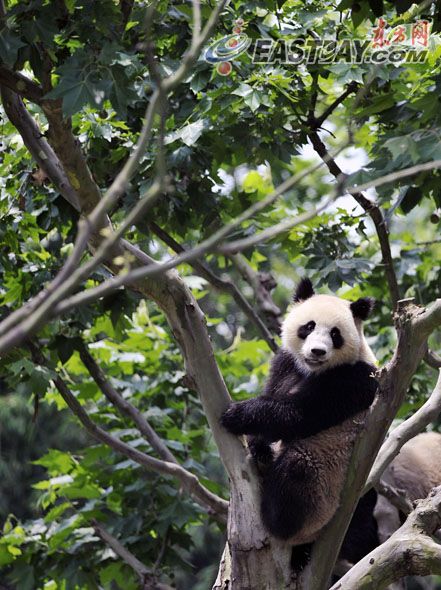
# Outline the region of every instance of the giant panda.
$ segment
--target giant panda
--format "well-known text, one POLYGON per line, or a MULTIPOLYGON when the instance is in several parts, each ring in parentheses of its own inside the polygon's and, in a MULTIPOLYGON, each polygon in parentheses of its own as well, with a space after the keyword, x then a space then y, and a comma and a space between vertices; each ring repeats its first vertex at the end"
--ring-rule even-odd
POLYGON ((363 334, 362 322, 368 318, 373 306, 373 299, 363 297, 352 303, 334 296, 315 294, 311 282, 303 278, 295 292, 294 303, 282 324, 281 347, 272 360, 270 374, 263 393, 260 397, 231 404, 220 419, 227 431, 237 435, 253 435, 249 440, 250 451, 260 466, 265 466, 261 480, 261 514, 264 525, 271 534, 296 546, 303 546, 312 543, 337 510, 349 460, 360 423, 373 401, 377 387, 375 376, 375 358, 363 334))
MULTIPOLYGON (((387 468, 381 478, 386 483, 391 485, 395 488, 404 491, 409 499, 413 501, 427 497, 432 488, 441 485, 441 434, 434 432, 424 432, 416 436, 404 444, 398 455, 387 468)), ((379 494, 373 510, 373 514, 378 526, 378 543, 383 543, 403 522, 405 517, 384 497, 379 494)))
MULTIPOLYGON (((424 432, 416 436, 404 444, 400 452, 382 474, 381 480, 395 488, 404 492, 409 500, 414 501, 427 497, 432 488, 441 485, 441 434, 434 432, 424 432)), ((372 489, 360 499, 342 545, 339 558, 346 562, 345 568, 350 567, 379 545, 386 541, 404 522, 405 516, 384 496, 372 489)))

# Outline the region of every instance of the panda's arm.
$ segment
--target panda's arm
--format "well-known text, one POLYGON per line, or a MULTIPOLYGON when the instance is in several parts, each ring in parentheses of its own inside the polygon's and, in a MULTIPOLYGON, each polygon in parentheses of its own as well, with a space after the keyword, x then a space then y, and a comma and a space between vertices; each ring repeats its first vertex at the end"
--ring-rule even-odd
POLYGON ((272 360, 269 377, 265 386, 264 395, 275 397, 283 397, 292 394, 294 389, 298 387, 299 384, 304 377, 300 374, 291 353, 280 348, 272 360))
POLYGON ((260 434, 273 441, 281 439, 286 440, 305 438, 336 425, 370 406, 374 399, 377 383, 372 374, 376 371, 373 366, 360 361, 352 365, 342 365, 317 375, 311 375, 301 383, 299 391, 293 395, 276 398, 268 395, 238 403, 232 404, 222 416, 221 423, 233 434, 260 434))
POLYGON ((326 429, 339 424, 358 413, 369 408, 374 400, 378 384, 374 376, 376 369, 373 365, 360 361, 352 365, 346 364, 316 375, 312 375, 303 382, 299 391, 295 398, 297 407, 301 410, 302 418, 291 438, 305 438, 326 429))

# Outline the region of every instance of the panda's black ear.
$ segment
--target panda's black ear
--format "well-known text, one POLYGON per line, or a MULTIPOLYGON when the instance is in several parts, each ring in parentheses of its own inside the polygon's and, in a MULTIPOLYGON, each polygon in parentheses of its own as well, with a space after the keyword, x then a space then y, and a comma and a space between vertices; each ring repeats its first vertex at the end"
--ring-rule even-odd
POLYGON ((307 278, 303 278, 300 282, 297 287, 293 298, 294 302, 300 302, 306 300, 314 295, 314 290, 311 281, 307 278))
POLYGON ((366 320, 369 316, 374 307, 375 303, 374 299, 370 297, 365 297, 359 299, 355 301, 350 304, 350 308, 354 317, 355 318, 363 320, 366 320))

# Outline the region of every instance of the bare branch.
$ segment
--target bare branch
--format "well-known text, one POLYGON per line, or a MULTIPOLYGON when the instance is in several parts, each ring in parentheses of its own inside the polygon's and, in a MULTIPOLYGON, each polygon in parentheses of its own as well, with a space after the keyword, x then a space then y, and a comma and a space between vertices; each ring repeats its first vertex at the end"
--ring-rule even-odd
POLYGON ((173 590, 170 586, 158 582, 154 573, 138 559, 112 535, 110 533, 104 526, 96 521, 93 521, 92 524, 96 534, 114 551, 117 556, 123 561, 136 573, 140 580, 141 584, 141 590, 173 590))
POLYGON ((122 17, 122 21, 120 27, 121 35, 123 34, 128 23, 130 18, 134 3, 134 0, 120 0, 119 3, 121 13, 122 17))
MULTIPOLYGON (((104 296, 121 286, 135 282, 142 278, 156 276, 183 263, 190 263, 215 248, 223 239, 244 222, 274 202, 285 192, 310 173, 319 168, 323 164, 320 162, 309 167, 302 172, 289 178, 282 183, 269 195, 248 208, 234 220, 221 228, 205 240, 190 250, 184 252, 161 264, 150 264, 146 267, 138 268, 123 275, 116 276, 104 282, 100 285, 61 301, 51 311, 56 314, 62 313, 69 309, 104 296)), ((0 339, 0 352, 3 347, 0 339)))
POLYGON ((429 349, 428 349, 425 355, 424 359, 428 365, 435 369, 441 369, 441 356, 429 349))
POLYGON ((441 325, 441 298, 439 298, 428 307, 422 310, 420 314, 417 315, 414 322, 414 327, 420 337, 424 338, 428 337, 435 327, 441 325))
POLYGON ((405 490, 398 489, 387 483, 383 480, 380 480, 375 486, 377 492, 389 500, 391 504, 397 508, 401 512, 406 515, 410 513, 413 509, 412 501, 408 497, 405 490))
MULTIPOLYGON (((204 278, 218 290, 226 292, 230 294, 240 309, 245 313, 248 318, 256 327, 273 352, 277 351, 278 347, 272 335, 260 317, 251 306, 241 292, 230 278, 224 278, 219 276, 212 271, 208 265, 201 261, 195 260, 190 264, 198 275, 204 278)), ((184 247, 177 242, 174 238, 153 222, 149 222, 149 227, 164 243, 177 253, 181 253, 186 251, 184 247)))
POLYGON ((141 433, 160 457, 166 461, 177 463, 177 460, 168 448, 141 413, 134 405, 129 402, 118 392, 114 388, 89 352, 84 343, 79 350, 81 360, 100 389, 111 403, 124 415, 128 416, 136 425, 141 433))
MULTIPOLYGON (((224 522, 228 507, 228 502, 217 496, 203 486, 195 475, 185 469, 177 463, 160 460, 140 451, 107 432, 93 422, 83 407, 70 390, 65 381, 58 374, 53 380, 56 387, 66 403, 92 437, 108 446, 117 452, 126 456, 147 469, 165 475, 169 475, 178 479, 185 490, 201 505, 205 508, 210 507, 215 517, 224 522)), ((42 366, 48 366, 46 359, 37 347, 29 342, 29 346, 34 362, 42 366)))
POLYGON ((441 546, 432 540, 430 535, 434 534, 441 524, 441 486, 433 489, 428 498, 418 501, 417 506, 400 529, 393 534, 388 540, 357 563, 333 586, 330 590, 382 590, 395 581, 403 577, 411 575, 418 575, 441 574, 441 546))
POLYGON ((357 90, 358 86, 357 82, 352 81, 348 85, 345 91, 339 96, 335 99, 331 105, 329 105, 321 115, 317 117, 314 116, 314 110, 311 111, 308 120, 308 122, 312 129, 315 130, 319 129, 322 125, 327 119, 342 102, 351 94, 357 90))
POLYGON ((371 471, 365 487, 365 493, 371 487, 376 486, 386 468, 399 453, 404 444, 409 440, 424 430, 428 424, 436 420, 441 411, 441 370, 440 372, 437 383, 431 395, 422 407, 409 418, 392 431, 380 450, 371 471))
POLYGON ((42 88, 36 83, 20 73, 10 70, 3 65, 0 65, 0 85, 9 89, 15 93, 37 104, 41 104, 44 93, 42 88))
MULTIPOLYGON (((163 263, 146 267, 138 268, 125 274, 114 277, 102 283, 98 286, 87 290, 63 300, 51 310, 54 314, 62 313, 73 307, 93 301, 108 294, 121 286, 131 284, 142 278, 151 277, 173 268, 183 263, 190 263, 210 251, 218 248, 218 244, 230 233, 242 223, 273 202, 282 194, 319 166, 317 163, 303 172, 288 179, 263 200, 256 203, 250 207, 234 220, 221 228, 211 236, 190 250, 186 251, 163 263)), ((381 210, 367 198, 360 194, 361 199, 367 208, 368 212, 376 225, 383 254, 383 260, 389 260, 385 267, 391 294, 395 293, 394 284, 398 290, 395 272, 393 266, 387 231, 381 210)), ((327 163, 330 168, 337 172, 335 162, 329 154, 323 157, 323 163, 327 163)), ((338 177, 340 183, 345 176, 342 172, 338 177)), ((341 192, 337 191, 337 195, 343 194, 348 191, 344 190, 341 192)), ((379 178, 371 182, 378 184, 379 178)), ((0 352, 2 348, 2 343, 0 339, 0 352)))
MULTIPOLYGON (((383 262, 393 308, 395 308, 400 297, 398 284, 393 263, 388 234, 388 229, 382 212, 379 206, 368 199, 358 189, 352 191, 347 190, 368 214, 371 218, 375 226, 380 244, 383 262)), ((326 163, 329 170, 337 179, 344 177, 343 172, 337 164, 334 158, 330 158, 326 147, 316 132, 312 132, 307 135, 317 153, 326 163)))
POLYGON ((48 143, 32 117, 29 114, 20 97, 9 89, 1 86, 1 96, 6 115, 19 132, 27 148, 38 165, 49 177, 56 188, 63 196, 75 209, 79 211, 80 207, 77 193, 73 188, 57 156, 52 148, 48 143))
POLYGON ((197 41, 200 35, 201 27, 201 13, 200 4, 199 0, 192 0, 193 22, 193 42, 197 41))
POLYGON ((441 159, 435 160, 423 163, 410 167, 392 172, 380 177, 380 178, 371 180, 356 186, 351 186, 346 189, 349 194, 353 194, 355 192, 360 192, 369 188, 374 188, 417 174, 421 172, 437 169, 441 168, 441 159))
POLYGON ((240 239, 235 241, 223 244, 217 248, 218 251, 225 254, 233 254, 241 251, 245 249, 253 247, 260 243, 270 240, 277 236, 290 230, 297 226, 307 222, 315 217, 323 211, 336 199, 338 194, 331 199, 329 199, 320 206, 315 208, 310 211, 301 214, 296 217, 286 219, 275 225, 247 238, 240 239))
MULTIPOLYGON (((219 249, 218 245, 223 239, 243 222, 247 220, 273 202, 282 194, 297 183, 305 176, 315 170, 320 165, 314 165, 303 172, 288 179, 264 199, 251 206, 233 221, 223 227, 191 250, 186 251, 163 263, 133 270, 124 275, 114 277, 95 287, 66 299, 58 304, 53 311, 57 314, 63 313, 69 309, 104 296, 121 286, 130 284, 142 278, 151 277, 173 268, 182 263, 190 263, 213 249, 219 249)), ((383 261, 390 261, 385 266, 389 286, 392 299, 394 294, 398 295, 398 286, 392 260, 386 225, 381 211, 379 207, 360 193, 359 197, 376 225, 383 254, 383 261)), ((332 156, 326 153, 322 158, 329 168, 335 172, 340 171, 337 177, 339 184, 344 180, 345 176, 335 163, 332 156)), ((348 190, 337 191, 337 195, 344 194, 348 190)), ((381 179, 376 179, 371 182, 376 183, 377 187, 381 179)), ((394 307, 397 301, 393 299, 394 307)), ((354 197, 359 193, 352 193, 354 197)))
MULTIPOLYGON (((175 337, 181 349, 189 382, 193 384, 200 397, 211 431, 217 444, 222 461, 231 477, 238 476, 249 469, 245 449, 241 441, 221 427, 219 420, 231 399, 215 359, 211 342, 206 325, 205 317, 197 302, 181 277, 174 270, 157 276, 154 280, 150 279, 138 283, 133 287, 144 296, 153 300, 164 312, 175 337)), ((123 247, 136 259, 134 263, 143 266, 156 263, 150 257, 128 242, 122 240, 123 247)), ((110 263, 109 268, 113 270, 110 263)))
POLYGON ((239 254, 229 256, 232 261, 244 279, 249 283, 253 290, 259 312, 265 319, 270 330, 278 334, 280 333, 281 319, 281 310, 274 302, 262 278, 250 265, 244 256, 239 254))

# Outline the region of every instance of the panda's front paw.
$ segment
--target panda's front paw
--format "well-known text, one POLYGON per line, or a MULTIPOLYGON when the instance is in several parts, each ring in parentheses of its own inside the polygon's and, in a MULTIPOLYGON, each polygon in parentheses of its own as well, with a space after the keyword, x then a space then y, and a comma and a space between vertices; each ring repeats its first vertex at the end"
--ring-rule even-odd
POLYGON ((248 429, 246 427, 246 415, 247 417, 246 405, 244 405, 248 402, 239 402, 235 403, 232 403, 222 415, 220 421, 223 427, 227 429, 231 433, 237 435, 248 433, 248 429))

